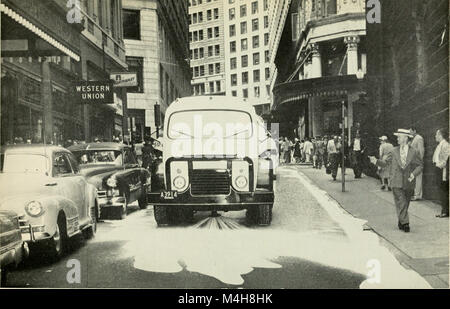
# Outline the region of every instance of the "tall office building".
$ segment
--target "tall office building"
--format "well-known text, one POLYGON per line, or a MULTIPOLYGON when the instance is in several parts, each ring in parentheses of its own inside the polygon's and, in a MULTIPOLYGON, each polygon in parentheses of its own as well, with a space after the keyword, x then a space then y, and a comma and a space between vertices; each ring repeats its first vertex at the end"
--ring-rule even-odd
POLYGON ((269 45, 269 0, 190 0, 190 16, 191 68, 193 72, 194 95, 221 93, 227 95, 245 98, 253 105, 260 115, 270 108, 270 79, 271 75, 269 45), (214 86, 218 85, 220 80, 220 91, 214 86))
POLYGON ((222 0, 191 0, 189 10, 190 25, 189 30, 191 67, 193 78, 192 82, 194 95, 211 94, 225 94, 225 88, 224 40, 223 9, 222 0))

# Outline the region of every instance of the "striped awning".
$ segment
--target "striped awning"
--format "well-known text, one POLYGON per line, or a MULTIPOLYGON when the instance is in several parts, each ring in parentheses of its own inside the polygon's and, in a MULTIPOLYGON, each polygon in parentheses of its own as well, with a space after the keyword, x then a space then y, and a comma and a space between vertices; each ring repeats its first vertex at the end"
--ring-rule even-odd
POLYGON ((28 20, 4 4, 0 2, 0 11, 11 18, 18 23, 26 28, 57 49, 70 57, 76 61, 80 61, 80 56, 65 46, 56 39, 51 36, 28 20))

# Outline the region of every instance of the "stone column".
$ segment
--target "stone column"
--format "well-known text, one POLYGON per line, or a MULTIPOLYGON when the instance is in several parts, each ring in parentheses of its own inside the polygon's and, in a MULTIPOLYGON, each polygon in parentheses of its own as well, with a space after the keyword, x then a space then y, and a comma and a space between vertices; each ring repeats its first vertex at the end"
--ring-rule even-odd
POLYGON ((317 43, 311 43, 310 46, 312 54, 312 59, 311 74, 311 78, 320 78, 322 75, 322 71, 321 58, 319 46, 317 43))
POLYGON ((305 61, 304 68, 304 79, 308 79, 312 78, 311 73, 312 61, 311 57, 307 57, 309 58, 305 61))
POLYGON ((53 139, 53 124, 52 101, 52 87, 50 65, 50 58, 42 58, 41 65, 41 76, 42 80, 41 85, 41 98, 43 109, 44 136, 44 143, 50 144, 53 139))
POLYGON ((357 73, 358 69, 358 43, 360 42, 360 38, 357 36, 349 36, 344 38, 345 45, 346 43, 347 45, 347 75, 353 75, 357 73))

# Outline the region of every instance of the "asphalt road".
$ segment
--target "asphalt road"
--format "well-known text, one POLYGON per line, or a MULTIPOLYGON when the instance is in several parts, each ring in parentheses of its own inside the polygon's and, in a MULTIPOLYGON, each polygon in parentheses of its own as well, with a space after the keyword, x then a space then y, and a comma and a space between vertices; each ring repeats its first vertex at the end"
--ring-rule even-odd
POLYGON ((107 221, 99 223, 96 238, 86 241, 80 237, 72 241, 70 252, 58 262, 52 262, 41 254, 34 254, 18 269, 8 274, 8 287, 69 288, 103 287, 126 288, 358 288, 367 285, 367 275, 372 268, 370 264, 371 258, 382 260, 385 265, 389 265, 389 274, 394 269, 405 280, 410 280, 409 274, 403 277, 403 270, 385 248, 380 246, 375 235, 369 235, 361 229, 363 223, 343 213, 324 193, 313 187, 302 175, 298 167, 289 166, 279 168, 272 226, 266 227, 247 226, 244 212, 223 213, 220 218, 210 218, 208 213, 196 213, 194 224, 173 227, 157 228, 152 207, 142 210, 132 204, 126 219, 121 221, 107 221), (73 268, 74 259, 80 263, 80 283, 69 283, 66 276, 73 268))

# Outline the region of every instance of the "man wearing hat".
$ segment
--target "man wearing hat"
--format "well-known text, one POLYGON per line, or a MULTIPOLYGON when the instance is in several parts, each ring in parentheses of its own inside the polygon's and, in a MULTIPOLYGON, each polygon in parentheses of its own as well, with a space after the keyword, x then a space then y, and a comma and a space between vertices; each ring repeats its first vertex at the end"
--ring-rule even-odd
POLYGON ((390 171, 390 184, 393 191, 394 200, 398 217, 398 227, 405 232, 410 232, 408 209, 411 198, 414 193, 416 177, 422 173, 423 167, 423 163, 418 152, 414 148, 410 147, 408 143, 413 137, 409 130, 403 129, 398 129, 396 133, 393 134, 397 136, 399 146, 394 148, 390 155, 385 159, 380 158, 379 160, 372 156, 370 158, 371 163, 381 167, 391 166, 390 171))
MULTIPOLYGON (((415 126, 411 126, 410 131, 413 137, 413 138, 411 142, 411 147, 415 149, 418 153, 422 161, 423 161, 425 151, 424 144, 424 140, 422 136, 418 134, 417 135, 417 130, 415 126)), ((422 187, 422 175, 423 177, 422 173, 416 177, 416 184, 414 192, 412 199, 414 201, 422 199, 423 192, 422 187)))
MULTIPOLYGON (((379 153, 379 158, 382 160, 386 160, 392 151, 394 147, 393 146, 388 140, 387 136, 383 136, 379 138, 380 142, 379 153)), ((384 190, 387 186, 389 191, 392 191, 389 181, 390 175, 390 165, 387 166, 382 168, 383 167, 378 167, 379 169, 379 175, 381 179, 382 185, 381 190, 384 190)))

